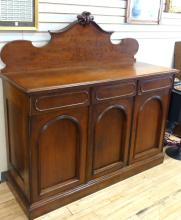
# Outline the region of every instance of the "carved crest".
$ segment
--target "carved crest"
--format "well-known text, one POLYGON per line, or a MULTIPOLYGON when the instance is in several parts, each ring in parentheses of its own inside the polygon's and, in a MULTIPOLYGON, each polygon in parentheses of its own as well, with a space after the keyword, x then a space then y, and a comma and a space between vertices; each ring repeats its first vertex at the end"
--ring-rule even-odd
POLYGON ((94 18, 91 14, 90 12, 85 12, 87 11, 84 12, 80 15, 77 16, 78 22, 79 24, 84 26, 85 25, 90 24, 90 22, 94 20, 94 18))

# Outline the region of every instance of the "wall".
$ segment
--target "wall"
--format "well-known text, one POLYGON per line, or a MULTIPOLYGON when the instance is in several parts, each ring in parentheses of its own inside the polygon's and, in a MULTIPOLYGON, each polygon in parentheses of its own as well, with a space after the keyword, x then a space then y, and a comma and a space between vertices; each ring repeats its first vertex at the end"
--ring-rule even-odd
MULTIPOLYGON (((32 40, 33 44, 39 46, 45 44, 50 38, 50 37, 46 30, 55 30, 60 29, 68 25, 72 21, 76 19, 76 15, 84 11, 89 11, 94 15, 95 19, 104 30, 116 32, 112 35, 112 39, 116 44, 123 38, 130 37, 135 38, 139 41, 140 47, 138 54, 136 56, 137 60, 140 61, 166 66, 171 66, 172 62, 174 45, 174 42, 181 39, 181 25, 180 27, 181 18, 181 14, 175 14, 163 13, 161 25, 130 25, 123 23, 125 22, 126 0, 60 0, 39 0, 39 28, 38 32, 16 31, 17 32, 0 31, 0 50, 7 42, 18 39, 32 40)), ((4 125, 4 119, 2 95, 2 86, 0 82, 0 172, 6 170, 7 167, 6 162, 5 138, 4 125)), ((4 64, 0 63, 0 68, 2 68, 4 64)))

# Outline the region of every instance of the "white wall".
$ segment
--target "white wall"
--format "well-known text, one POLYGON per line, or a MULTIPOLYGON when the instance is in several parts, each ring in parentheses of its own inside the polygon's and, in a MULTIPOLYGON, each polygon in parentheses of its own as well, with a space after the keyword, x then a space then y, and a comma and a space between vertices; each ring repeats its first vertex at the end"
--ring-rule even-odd
MULTIPOLYGON (((95 19, 104 30, 116 32, 112 36, 112 40, 119 42, 121 38, 130 37, 135 38, 139 41, 140 47, 138 54, 136 56, 138 61, 141 61, 170 67, 172 63, 174 44, 176 40, 181 40, 181 14, 175 14, 163 13, 161 25, 130 25, 123 23, 125 22, 126 0, 53 0, 39 0, 39 28, 38 32, 16 31, 17 32, 0 31, 0 49, 8 42, 13 40, 20 39, 31 40, 37 45, 46 43, 50 37, 46 30, 55 30, 60 29, 68 25, 72 21, 76 19, 76 15, 84 11, 89 11, 94 15, 95 19)), ((0 172, 7 169, 6 160, 4 121, 2 94, 2 86, 0 83, 0 172)), ((2 63, 0 63, 0 68, 2 68, 2 63)))

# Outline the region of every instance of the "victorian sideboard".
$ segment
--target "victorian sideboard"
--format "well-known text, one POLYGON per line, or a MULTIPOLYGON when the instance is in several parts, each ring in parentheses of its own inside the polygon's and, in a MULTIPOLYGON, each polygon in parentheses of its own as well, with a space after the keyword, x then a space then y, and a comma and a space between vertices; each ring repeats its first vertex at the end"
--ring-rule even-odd
MULTIPOLYGON (((8 165, 7 182, 29 218, 32 219, 98 190, 159 164, 163 161, 163 139, 173 78, 177 70, 136 62, 134 57, 139 48, 136 40, 130 38, 124 39, 118 44, 112 44, 110 40, 111 32, 105 32, 93 21, 93 17, 88 12, 84 12, 79 18, 65 29, 57 32, 50 32, 51 39, 48 44, 39 48, 32 45, 30 41, 23 40, 10 42, 2 49, 1 58, 6 65, 1 72, 1 77, 3 81, 4 97, 4 103, 6 115, 6 126, 8 153, 8 165)), ((150 51, 145 51, 145 55, 150 51)))

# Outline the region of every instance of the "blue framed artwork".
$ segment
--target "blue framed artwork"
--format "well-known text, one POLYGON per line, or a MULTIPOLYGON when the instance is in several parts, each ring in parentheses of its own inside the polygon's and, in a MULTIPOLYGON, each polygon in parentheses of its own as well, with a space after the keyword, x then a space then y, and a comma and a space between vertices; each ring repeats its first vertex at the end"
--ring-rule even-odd
POLYGON ((128 0, 127 3, 127 12, 126 21, 127 23, 138 24, 159 24, 161 18, 162 10, 163 3, 162 0, 154 0, 150 1, 146 0, 128 0))

